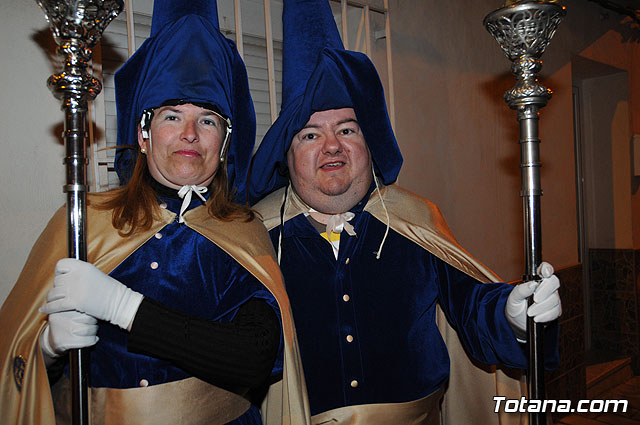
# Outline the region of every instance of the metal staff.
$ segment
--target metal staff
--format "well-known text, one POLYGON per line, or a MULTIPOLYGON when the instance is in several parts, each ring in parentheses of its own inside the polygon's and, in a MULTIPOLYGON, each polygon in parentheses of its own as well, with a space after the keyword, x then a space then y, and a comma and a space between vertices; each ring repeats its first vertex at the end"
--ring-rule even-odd
MULTIPOLYGON (((504 94, 505 102, 513 109, 517 110, 517 118, 520 128, 521 166, 525 253, 525 268, 524 281, 539 279, 536 270, 541 261, 541 243, 540 198, 541 194, 538 128, 539 111, 551 97, 552 92, 538 82, 537 75, 542 65, 540 58, 566 12, 565 8, 551 1, 516 1, 491 13, 484 18, 483 24, 498 42, 507 57, 513 62, 511 69, 517 80, 516 85, 504 94)), ((535 323, 532 318, 528 318, 527 325, 529 360, 527 375, 529 399, 544 400, 544 368, 543 325, 535 323)), ((530 425, 546 424, 545 413, 529 413, 530 425)), ((529 303, 533 302, 531 297, 529 303)))
MULTIPOLYGON (((107 25, 119 14, 123 7, 123 0, 35 0, 44 12, 58 47, 58 53, 66 58, 63 72, 50 76, 46 83, 54 96, 62 101, 61 109, 65 112, 65 126, 64 137, 66 153, 64 161, 66 165, 66 185, 62 188, 67 194, 67 208, 68 252, 69 257, 87 261, 86 232, 86 167, 87 163, 86 150, 86 114, 89 102, 98 95, 102 87, 100 81, 93 77, 87 70, 92 57, 92 50, 100 38, 107 25)), ((76 425, 89 423, 88 408, 88 353, 85 349, 70 350, 70 371, 72 398, 72 423, 76 425)))

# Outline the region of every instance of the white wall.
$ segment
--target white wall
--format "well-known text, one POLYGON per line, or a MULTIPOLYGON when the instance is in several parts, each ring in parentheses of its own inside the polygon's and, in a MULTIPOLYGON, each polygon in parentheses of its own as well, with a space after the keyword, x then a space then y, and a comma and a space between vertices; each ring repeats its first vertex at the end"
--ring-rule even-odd
POLYGON ((53 72, 53 65, 47 54, 54 44, 48 25, 35 1, 15 0, 3 0, 0 4, 0 75, 3 91, 0 106, 0 143, 3 152, 0 156, 0 216, 2 223, 0 230, 0 302, 4 300, 15 283, 32 245, 55 210, 66 202, 61 187, 64 183, 63 148, 60 137, 63 127, 63 115, 60 109, 60 102, 53 97, 46 86, 46 80, 53 72))

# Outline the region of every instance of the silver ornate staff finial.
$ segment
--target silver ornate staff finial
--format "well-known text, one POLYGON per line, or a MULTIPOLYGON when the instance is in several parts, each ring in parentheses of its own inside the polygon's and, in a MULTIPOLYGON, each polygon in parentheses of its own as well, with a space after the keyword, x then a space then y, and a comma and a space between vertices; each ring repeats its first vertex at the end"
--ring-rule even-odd
POLYGON ((538 82, 536 74, 540 71, 542 64, 540 58, 544 52, 566 12, 566 8, 553 2, 539 1, 518 1, 495 11, 486 16, 483 22, 486 28, 498 42, 506 56, 513 62, 512 71, 517 79, 516 85, 503 96, 511 108, 516 109, 521 105, 528 104, 536 104, 544 106, 551 95, 551 91, 543 86, 538 82))
MULTIPOLYGON (((521 168, 525 245, 525 268, 524 281, 538 279, 536 270, 541 261, 540 195, 541 196, 538 128, 539 108, 544 107, 553 93, 538 82, 537 73, 541 70, 542 63, 540 59, 566 12, 566 8, 553 1, 542 1, 522 0, 520 1, 508 1, 505 6, 487 15, 483 22, 487 29, 499 43, 504 53, 512 62, 511 69, 517 80, 516 85, 504 94, 505 101, 513 109, 517 110, 517 117, 520 126, 521 168)), ((544 400, 544 355, 542 335, 543 329, 542 324, 535 324, 530 317, 527 324, 529 348, 528 387, 530 399, 544 400)), ((530 425, 546 424, 545 413, 530 413, 530 425)))
MULTIPOLYGON (((36 0, 49 23, 60 54, 65 57, 64 70, 49 77, 47 84, 54 96, 62 101, 61 109, 65 112, 65 126, 64 137, 66 153, 66 184, 63 189, 67 194, 68 257, 87 260, 86 235, 86 141, 87 137, 86 124, 86 114, 88 107, 88 101, 94 100, 101 90, 101 83, 88 72, 92 51, 108 24, 119 14, 123 7, 123 0, 36 0)), ((88 424, 88 387, 87 383, 88 369, 86 362, 86 350, 70 350, 70 369, 72 392, 72 424, 88 424)))

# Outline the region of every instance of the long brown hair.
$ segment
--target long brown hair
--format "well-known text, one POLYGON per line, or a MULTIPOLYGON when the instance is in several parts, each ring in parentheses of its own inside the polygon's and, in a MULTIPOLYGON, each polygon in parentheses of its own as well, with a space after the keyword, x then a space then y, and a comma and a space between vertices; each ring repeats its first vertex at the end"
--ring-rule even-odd
MULTIPOLYGON (((139 230, 150 230, 154 220, 159 218, 160 210, 157 197, 148 180, 152 178, 149 173, 146 157, 138 152, 135 167, 130 180, 126 185, 108 192, 104 200, 97 201, 96 208, 103 210, 112 210, 112 224, 121 236, 129 236, 139 230)), ((221 162, 209 187, 210 196, 207 203, 209 215, 219 220, 228 221, 238 219, 248 222, 254 219, 255 215, 254 211, 248 207, 231 201, 234 194, 229 188, 227 172, 226 161, 221 162)))

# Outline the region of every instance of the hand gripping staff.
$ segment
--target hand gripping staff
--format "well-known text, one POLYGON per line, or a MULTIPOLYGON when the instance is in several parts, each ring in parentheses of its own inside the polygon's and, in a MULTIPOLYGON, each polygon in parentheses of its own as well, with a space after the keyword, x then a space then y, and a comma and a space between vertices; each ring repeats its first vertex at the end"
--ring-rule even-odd
MULTIPOLYGON (((509 1, 503 7, 487 15, 482 23, 498 42, 506 56, 512 61, 512 72, 516 77, 517 81, 515 86, 504 94, 504 99, 511 109, 517 110, 517 118, 520 128, 521 166, 525 251, 525 272, 523 282, 540 279, 536 271, 541 262, 540 196, 541 196, 538 128, 539 108, 544 107, 551 96, 551 91, 540 84, 536 75, 543 63, 540 59, 566 12, 565 7, 559 5, 554 1, 509 1)), ((544 352, 542 344, 543 324, 534 322, 530 316, 527 325, 527 339, 529 346, 529 361, 527 375, 529 399, 544 400, 544 352)), ((530 425, 546 424, 545 413, 529 413, 530 425)))
MULTIPOLYGON (((86 140, 87 136, 86 117, 88 102, 94 99, 102 88, 100 81, 93 77, 87 70, 92 57, 92 50, 100 38, 107 25, 119 14, 123 7, 123 0, 35 0, 44 12, 58 46, 58 52, 65 57, 64 71, 49 77, 47 84, 54 96, 62 101, 61 109, 65 112, 64 130, 66 177, 65 190, 67 197, 68 257, 86 261, 87 257, 86 234, 86 140)), ((70 373, 72 400, 72 424, 77 425, 88 425, 88 370, 86 350, 74 349, 70 351, 70 373)))

